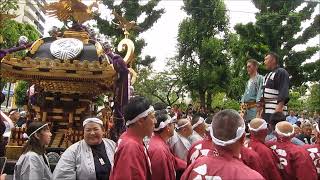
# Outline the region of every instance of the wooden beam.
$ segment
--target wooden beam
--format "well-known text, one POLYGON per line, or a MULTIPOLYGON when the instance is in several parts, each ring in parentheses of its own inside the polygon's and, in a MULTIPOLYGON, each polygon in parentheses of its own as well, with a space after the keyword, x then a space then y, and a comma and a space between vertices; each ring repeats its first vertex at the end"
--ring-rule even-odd
POLYGON ((47 119, 47 112, 43 112, 42 115, 42 120, 44 123, 47 119))

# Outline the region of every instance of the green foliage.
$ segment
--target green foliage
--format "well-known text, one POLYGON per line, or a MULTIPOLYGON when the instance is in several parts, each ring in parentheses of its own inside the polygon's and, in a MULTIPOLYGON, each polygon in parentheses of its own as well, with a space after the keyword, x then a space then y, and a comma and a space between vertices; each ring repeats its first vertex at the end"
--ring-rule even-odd
POLYGON ((0 85, 0 90, 2 91, 6 84, 6 81, 2 79, 1 78, 0 85))
POLYGON ((138 78, 137 79, 137 80, 133 86, 134 86, 134 93, 139 95, 144 96, 153 102, 157 102, 158 101, 156 97, 152 96, 150 92, 146 89, 151 89, 147 87, 153 86, 152 80, 150 80, 151 70, 147 68, 144 68, 140 69, 138 78))
POLYGON ((17 10, 19 8, 18 4, 18 0, 1 0, 0 7, 0 14, 7 14, 10 12, 8 11, 17 10))
MULTIPOLYGON (((268 47, 258 42, 250 42, 246 39, 250 39, 249 34, 253 33, 256 29, 252 29, 252 32, 243 32, 247 36, 242 35, 241 37, 236 34, 229 34, 228 41, 228 46, 229 52, 232 58, 230 67, 231 81, 227 93, 228 96, 239 101, 244 92, 246 83, 249 78, 247 74, 246 68, 246 64, 247 60, 252 58, 258 60, 264 58, 264 54, 268 52, 268 47)), ((261 63, 258 72, 261 74, 265 74, 265 70, 263 69, 261 63)), ((248 31, 251 29, 243 29, 248 31)), ((248 24, 251 25, 253 24, 248 24)), ((258 38, 260 37, 255 37, 258 38)))
POLYGON ((20 23, 13 20, 5 20, 4 24, 2 28, 0 28, 0 34, 3 38, 4 42, 1 44, 0 45, 0 49, 5 48, 10 48, 16 46, 18 42, 19 37, 22 36, 26 36, 30 42, 34 41, 39 38, 39 33, 32 25, 24 23, 20 23))
POLYGON ((320 85, 319 83, 315 83, 317 84, 313 84, 310 88, 308 88, 304 85, 300 86, 301 87, 293 88, 290 92, 290 100, 288 104, 288 108, 297 111, 301 111, 306 110, 310 112, 316 111, 320 111, 320 85), (310 93, 310 95, 306 97, 305 95, 308 90, 310 93))
POLYGON ((244 42, 245 44, 242 49, 245 55, 239 56, 242 58, 256 58, 258 61, 263 62, 263 55, 268 51, 274 51, 280 56, 280 65, 285 67, 291 76, 292 74, 291 83, 292 86, 300 86, 303 82, 312 81, 319 81, 320 65, 319 59, 314 62, 305 64, 305 61, 313 56, 317 52, 320 50, 320 46, 311 46, 301 51, 296 51, 292 48, 307 43, 309 39, 316 37, 320 32, 320 14, 317 14, 313 20, 312 15, 315 11, 318 2, 298 0, 285 0, 281 1, 261 0, 253 0, 254 4, 259 11, 256 15, 256 23, 249 23, 245 25, 241 24, 236 25, 235 28, 236 32, 240 35, 240 40, 244 42), (309 26, 305 27, 300 26, 307 20, 311 20, 312 22, 309 26), (300 11, 296 9, 302 5, 306 4, 300 11))
POLYGON ((303 101, 301 99, 301 94, 297 91, 290 91, 289 95, 290 99, 290 101, 288 103, 288 109, 292 109, 296 111, 296 112, 299 111, 304 110, 303 103, 303 101))
POLYGON ((212 106, 213 108, 226 109, 231 109, 238 110, 240 109, 240 105, 239 101, 236 101, 232 99, 227 97, 226 94, 227 93, 219 92, 221 93, 216 93, 214 97, 213 96, 212 106))
POLYGON ((148 98, 154 102, 156 102, 160 101, 170 106, 178 102, 179 99, 182 98, 184 91, 180 81, 173 74, 166 72, 164 72, 156 74, 152 74, 150 70, 146 68, 144 68, 140 70, 138 81, 138 82, 135 83, 134 87, 136 94, 142 95, 148 98))
POLYGON ((26 104, 27 97, 28 83, 24 81, 18 81, 16 84, 16 86, 14 92, 15 104, 18 106, 16 107, 21 107, 26 104))
POLYGON ((188 18, 184 19, 179 26, 178 39, 178 56, 172 60, 172 71, 177 72, 178 76, 189 91, 194 95, 196 94, 200 101, 201 106, 206 106, 210 108, 213 93, 223 91, 227 88, 229 81, 229 67, 228 69, 229 60, 227 52, 227 42, 226 38, 228 31, 228 19, 225 13, 226 9, 222 0, 210 0, 206 1, 196 0, 185 0, 183 8, 189 16, 188 18))
POLYGON ((104 104, 104 95, 99 95, 101 96, 98 96, 96 100, 95 105, 99 106, 103 106, 104 104))
POLYGON ((312 85, 310 89, 310 95, 308 99, 308 104, 309 110, 314 111, 320 112, 320 84, 318 83, 313 85, 312 85))
MULTIPOLYGON (((164 12, 164 9, 155 10, 155 8, 158 4, 160 0, 149 0, 143 5, 141 5, 141 1, 139 0, 122 1, 119 5, 115 5, 116 0, 103 0, 103 4, 110 10, 115 10, 118 14, 122 16, 129 21, 133 21, 137 22, 138 30, 131 30, 129 37, 134 42, 135 46, 135 52, 137 59, 137 64, 141 63, 141 64, 145 65, 145 63, 151 60, 150 57, 145 57, 144 61, 140 56, 141 52, 143 48, 146 44, 144 40, 138 36, 144 32, 151 28, 155 22, 159 19, 164 12)), ((113 22, 117 22, 117 20, 113 18, 109 21, 98 16, 96 18, 97 22, 97 26, 100 31, 100 33, 105 34, 111 37, 113 46, 116 47, 120 41, 124 38, 123 31, 119 28, 113 22)))

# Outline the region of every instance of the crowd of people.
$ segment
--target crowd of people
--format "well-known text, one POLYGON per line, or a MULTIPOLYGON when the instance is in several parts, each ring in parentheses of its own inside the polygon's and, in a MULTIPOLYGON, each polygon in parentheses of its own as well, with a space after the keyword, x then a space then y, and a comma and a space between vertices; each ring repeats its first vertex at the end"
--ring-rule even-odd
MULTIPOLYGON (((103 121, 95 117, 86 118, 83 122, 84 139, 68 147, 61 156, 53 172, 50 170, 50 166, 45 150, 51 139, 50 127, 47 123, 37 121, 27 122, 20 119, 24 114, 13 111, 9 113, 10 118, 7 127, 17 126, 22 127, 27 126, 26 137, 27 141, 23 148, 23 152, 15 166, 13 179, 18 180, 32 179, 61 180, 106 180, 173 180, 180 179, 185 180, 204 179, 221 180, 225 179, 268 180, 314 180, 320 178, 320 123, 318 114, 311 118, 302 113, 298 118, 292 110, 287 117, 288 87, 289 79, 286 71, 278 66, 277 54, 269 53, 265 59, 266 66, 271 72, 264 77, 257 74, 257 61, 249 60, 247 64, 247 69, 250 76, 243 98, 240 112, 230 109, 211 111, 209 114, 203 106, 198 111, 190 104, 184 114, 176 104, 172 108, 160 103, 152 104, 147 98, 140 96, 132 97, 124 108, 124 118, 127 129, 120 137, 117 143, 104 137, 105 132, 103 121)), ((2 135, 7 130, 3 129, 2 135)))
MULTIPOLYGON (((23 148, 23 152, 15 166, 13 179, 52 179, 56 180, 107 179, 115 180, 130 179, 153 179, 157 180, 196 179, 282 179, 288 180, 295 179, 317 179, 320 175, 318 159, 319 159, 320 137, 319 123, 311 127, 311 137, 310 144, 306 145, 305 141, 301 141, 298 146, 292 139, 300 139, 301 134, 297 134, 295 125, 281 112, 276 112, 271 115, 268 122, 260 118, 254 118, 247 124, 237 111, 229 109, 221 110, 213 115, 203 118, 200 111, 182 115, 179 119, 176 109, 155 104, 154 106, 144 97, 137 96, 131 99, 125 109, 124 115, 126 120, 127 130, 116 143, 109 139, 103 138, 105 133, 102 120, 95 118, 87 118, 83 123, 84 139, 67 148, 62 155, 53 172, 51 172, 48 159, 44 148, 50 143, 51 135, 49 126, 46 122, 34 121, 28 124, 26 133, 28 141, 23 148)), ((305 120, 301 126, 303 130, 310 123, 305 120)))

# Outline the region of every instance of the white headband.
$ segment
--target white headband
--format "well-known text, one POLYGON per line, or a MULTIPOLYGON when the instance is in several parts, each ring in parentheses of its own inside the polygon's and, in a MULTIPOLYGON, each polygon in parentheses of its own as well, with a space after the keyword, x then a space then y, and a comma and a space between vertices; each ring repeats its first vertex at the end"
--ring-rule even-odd
POLYGON ((277 125, 276 124, 275 130, 278 135, 286 137, 290 137, 290 136, 294 135, 294 128, 291 129, 293 129, 292 132, 288 133, 284 133, 279 130, 277 125))
POLYGON ((102 125, 103 125, 103 121, 97 118, 88 118, 84 120, 83 123, 83 127, 87 124, 91 122, 96 123, 102 125))
POLYGON ((213 129, 212 128, 210 132, 213 143, 220 146, 226 146, 232 144, 233 144, 242 137, 245 132, 245 124, 241 125, 243 126, 238 127, 236 134, 236 137, 233 139, 225 141, 219 139, 215 137, 214 137, 213 133, 213 129))
POLYGON ((171 118, 172 122, 176 122, 174 121, 177 120, 177 116, 175 116, 171 118))
POLYGON ((256 129, 251 127, 249 123, 248 125, 249 129, 251 131, 257 132, 261 130, 267 129, 267 124, 265 120, 263 120, 263 123, 257 128, 256 129))
POLYGON ((154 112, 154 110, 153 106, 150 106, 149 109, 146 110, 138 115, 133 119, 131 120, 129 120, 126 122, 126 126, 128 126, 138 121, 138 120, 147 116, 152 112, 154 112))
POLYGON ((12 111, 8 114, 11 115, 17 112, 18 111, 12 111))
POLYGON ((167 118, 164 122, 163 120, 159 125, 158 128, 154 128, 154 131, 160 131, 158 130, 165 128, 170 122, 171 124, 174 117, 172 118, 168 115, 167 114, 167 118))
POLYGON ((180 126, 176 126, 176 130, 178 130, 190 124, 189 120, 187 123, 180 126))
POLYGON ((197 122, 193 125, 192 126, 193 129, 196 128, 196 127, 204 122, 205 122, 204 118, 200 117, 197 122))
POLYGON ((48 125, 48 123, 45 124, 38 128, 29 135, 29 137, 26 133, 22 135, 24 136, 23 137, 27 139, 30 139, 32 135, 33 135, 43 128, 44 127, 48 125))

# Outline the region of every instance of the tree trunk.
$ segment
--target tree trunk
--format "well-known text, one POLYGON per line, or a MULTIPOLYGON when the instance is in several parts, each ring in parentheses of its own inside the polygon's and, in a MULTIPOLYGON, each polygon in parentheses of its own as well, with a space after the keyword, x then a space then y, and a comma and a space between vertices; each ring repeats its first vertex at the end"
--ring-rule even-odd
POLYGON ((211 107, 212 101, 212 97, 213 93, 210 91, 207 92, 207 97, 206 106, 207 110, 211 110, 213 108, 211 107))
POLYGON ((200 103, 201 107, 205 107, 205 91, 201 90, 199 90, 200 103))

